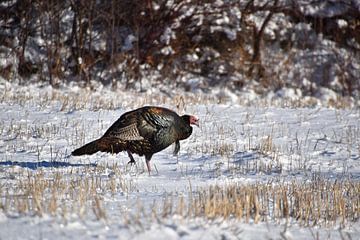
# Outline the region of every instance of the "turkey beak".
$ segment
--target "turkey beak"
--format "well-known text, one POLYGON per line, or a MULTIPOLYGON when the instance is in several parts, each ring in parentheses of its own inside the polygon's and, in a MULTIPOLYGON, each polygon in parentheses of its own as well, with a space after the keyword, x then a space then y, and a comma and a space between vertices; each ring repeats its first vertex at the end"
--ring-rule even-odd
POLYGON ((190 116, 189 121, 190 125, 197 125, 195 126, 199 127, 199 119, 194 116, 190 116))
POLYGON ((199 119, 195 118, 193 124, 200 128, 199 121, 199 119))

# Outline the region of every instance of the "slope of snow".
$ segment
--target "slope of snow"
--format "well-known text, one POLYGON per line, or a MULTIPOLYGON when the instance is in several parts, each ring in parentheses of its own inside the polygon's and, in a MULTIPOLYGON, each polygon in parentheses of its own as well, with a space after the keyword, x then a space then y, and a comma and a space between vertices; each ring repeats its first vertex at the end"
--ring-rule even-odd
MULTIPOLYGON (((220 219, 208 220, 200 218, 191 219, 174 216, 159 218, 140 212, 161 211, 164 199, 186 197, 194 190, 214 185, 268 183, 279 183, 295 181, 311 181, 314 175, 320 175, 332 181, 346 179, 360 181, 360 111, 356 109, 339 110, 321 107, 311 108, 248 107, 236 104, 211 104, 199 103, 186 106, 179 110, 200 117, 201 128, 195 128, 191 137, 181 142, 181 149, 178 157, 172 156, 173 146, 153 156, 151 163, 153 168, 151 177, 146 172, 143 157, 136 156, 137 167, 128 168, 127 164, 129 160, 126 153, 117 154, 97 153, 90 156, 72 157, 68 154, 77 147, 101 136, 112 123, 124 112, 140 105, 154 104, 154 99, 124 95, 108 95, 105 102, 97 102, 99 92, 79 99, 70 99, 67 106, 56 97, 33 97, 41 89, 28 87, 29 100, 16 98, 13 90, 8 90, 0 103, 0 203, 0 239, 40 239, 59 238, 82 239, 96 238, 129 239, 293 239, 356 239, 359 235, 359 222, 348 222, 345 228, 336 227, 301 227, 295 220, 288 224, 271 220, 257 224, 229 218, 225 220, 220 219), (101 218, 93 201, 85 201, 83 206, 71 203, 66 196, 59 195, 59 209, 65 214, 61 216, 44 213, 41 218, 35 214, 22 214, 13 209, 4 210, 6 205, 17 206, 6 202, 5 195, 16 196, 21 190, 19 183, 29 181, 36 174, 52 180, 58 174, 70 184, 86 184, 87 179, 101 181, 103 187, 93 190, 102 197, 101 206, 106 216, 101 218), (272 167, 266 171, 255 167, 262 164, 272 167), (108 191, 113 180, 117 185, 113 192, 108 191), (70 108, 71 104, 78 104, 79 107, 70 108)), ((157 104, 176 109, 171 101, 157 104)), ((69 92, 60 90, 59 95, 68 96, 69 92)))

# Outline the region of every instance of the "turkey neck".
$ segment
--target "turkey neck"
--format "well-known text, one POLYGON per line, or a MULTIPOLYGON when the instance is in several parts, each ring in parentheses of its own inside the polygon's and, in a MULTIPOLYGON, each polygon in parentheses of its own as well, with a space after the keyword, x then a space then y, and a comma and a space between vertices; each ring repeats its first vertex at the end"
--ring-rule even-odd
POLYGON ((192 127, 190 124, 190 116, 188 115, 184 115, 177 119, 177 126, 178 140, 183 140, 189 137, 192 133, 193 128, 192 127))
POLYGON ((176 132, 177 130, 177 136, 178 136, 177 140, 183 140, 189 137, 192 133, 193 128, 190 125, 190 123, 188 119, 187 120, 187 116, 185 120, 184 119, 183 115, 179 120, 177 126, 178 126, 176 132))

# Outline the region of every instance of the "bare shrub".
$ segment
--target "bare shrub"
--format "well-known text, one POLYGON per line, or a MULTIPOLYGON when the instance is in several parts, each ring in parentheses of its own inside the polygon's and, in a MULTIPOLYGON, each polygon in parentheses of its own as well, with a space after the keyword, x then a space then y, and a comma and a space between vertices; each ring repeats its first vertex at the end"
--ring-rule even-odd
POLYGON ((301 89, 302 95, 321 97, 323 87, 329 88, 341 96, 358 96, 360 90, 358 69, 359 49, 359 14, 353 2, 347 4, 340 0, 333 4, 339 4, 339 10, 330 15, 331 1, 298 2, 277 0, 259 1, 250 0, 242 1, 181 1, 158 1, 122 0, 100 1, 69 0, 65 1, 21 1, 5 1, 0 7, 2 17, 0 27, 0 38, 3 49, 0 53, 4 58, 12 57, 11 63, 7 62, 0 66, 1 76, 10 81, 18 78, 21 83, 44 81, 54 86, 70 81, 78 81, 82 85, 92 88, 96 87, 96 82, 140 90, 166 83, 172 88, 180 87, 190 91, 194 88, 206 91, 215 86, 226 87, 234 91, 249 87, 261 94, 270 90, 277 91, 285 87, 301 89), (321 54, 325 50, 328 54, 321 54))

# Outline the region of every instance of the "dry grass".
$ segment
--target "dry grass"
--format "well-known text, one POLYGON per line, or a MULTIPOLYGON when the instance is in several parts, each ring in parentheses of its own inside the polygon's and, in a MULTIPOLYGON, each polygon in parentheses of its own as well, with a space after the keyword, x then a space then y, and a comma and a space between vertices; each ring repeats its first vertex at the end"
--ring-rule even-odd
POLYGON ((109 89, 104 89, 100 86, 97 92, 87 88, 73 89, 70 88, 65 94, 64 91, 53 88, 49 89, 49 88, 34 90, 21 86, 15 87, 11 86, 7 86, 0 90, 4 93, 0 95, 0 103, 13 104, 19 104, 20 106, 31 105, 37 106, 40 110, 56 103, 59 105, 59 111, 70 112, 77 110, 85 110, 85 109, 94 111, 103 110, 112 110, 120 108, 130 109, 147 105, 166 105, 175 106, 179 112, 184 111, 187 106, 197 104, 214 104, 218 102, 217 97, 205 94, 194 94, 183 92, 184 93, 164 94, 161 93, 157 94, 141 93, 129 90, 119 89, 116 91, 112 91, 109 89))
MULTIPOLYGON (((218 219, 234 219, 254 223, 271 221, 276 222, 297 223, 303 226, 320 226, 331 227, 337 225, 344 228, 348 223, 358 221, 360 217, 360 182, 345 179, 336 181, 326 179, 319 174, 313 174, 311 181, 272 182, 263 183, 245 184, 214 185, 194 190, 190 184, 189 193, 176 193, 164 192, 162 200, 154 202, 151 206, 144 206, 140 200, 131 212, 122 213, 127 222, 141 224, 144 217, 149 220, 154 219, 160 220, 176 215, 184 219, 200 217, 211 220, 218 219)), ((8 180, 0 185, 0 209, 9 216, 18 216, 31 215, 42 216, 47 214, 56 217, 61 217, 64 221, 74 214, 82 218, 92 215, 97 219, 108 219, 108 214, 104 205, 104 199, 117 195, 128 195, 137 190, 133 180, 124 178, 118 166, 105 166, 74 168, 66 171, 53 169, 45 172, 41 169, 35 172, 17 168, 8 171, 8 180)))
POLYGON ((160 205, 160 213, 156 211, 157 206, 155 203, 152 209, 152 217, 155 213, 156 218, 161 218, 171 216, 175 214, 185 218, 190 218, 203 217, 209 219, 214 219, 218 218, 227 219, 234 219, 257 223, 260 221, 290 222, 296 222, 303 226, 322 226, 331 227, 337 225, 344 227, 350 222, 354 222, 360 219, 360 183, 346 180, 342 181, 330 181, 320 178, 310 182, 296 182, 275 184, 273 183, 260 183, 248 185, 233 184, 224 186, 216 185, 194 191, 189 194, 188 200, 185 200, 183 196, 175 197, 170 194, 165 197, 160 205))
MULTIPOLYGON (((227 96, 224 97, 222 93, 214 94, 185 92, 170 91, 172 92, 141 93, 127 89, 122 88, 116 89, 105 88, 100 84, 96 84, 92 89, 86 88, 69 88, 65 86, 65 89, 47 88, 30 88, 26 86, 6 85, 1 89, 0 99, 0 103, 17 104, 24 106, 29 104, 37 106, 39 109, 43 109, 55 103, 59 103, 59 111, 69 112, 86 109, 94 111, 103 110, 112 110, 120 108, 130 109, 146 105, 164 105, 175 106, 179 112, 186 109, 186 106, 201 104, 207 105, 223 103, 235 103, 227 96)), ((321 103, 325 106, 334 107, 340 109, 352 108, 352 103, 346 98, 338 100, 336 106, 332 101, 326 102, 322 102, 318 99, 310 97, 305 99, 292 100, 286 99, 270 99, 257 97, 251 100, 247 95, 243 97, 240 93, 236 103, 243 106, 248 106, 267 107, 271 106, 282 107, 314 107, 321 103)))
POLYGON ((41 170, 34 172, 21 169, 14 169, 16 176, 9 180, 0 187, 0 206, 3 212, 10 216, 23 215, 32 215, 42 216, 45 214, 49 214, 53 216, 61 216, 66 220, 69 214, 75 214, 82 218, 86 217, 91 210, 97 219, 106 219, 106 213, 103 204, 103 198, 107 195, 124 194, 126 195, 136 190, 136 187, 132 180, 127 180, 123 178, 122 173, 117 165, 109 167, 104 166, 75 168, 64 171, 64 169, 54 169, 50 172, 41 170), (107 175, 105 175, 109 168, 111 173, 107 175))

